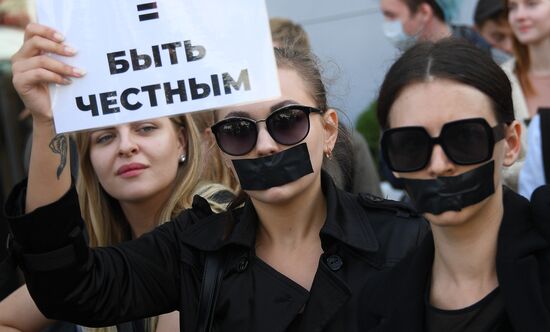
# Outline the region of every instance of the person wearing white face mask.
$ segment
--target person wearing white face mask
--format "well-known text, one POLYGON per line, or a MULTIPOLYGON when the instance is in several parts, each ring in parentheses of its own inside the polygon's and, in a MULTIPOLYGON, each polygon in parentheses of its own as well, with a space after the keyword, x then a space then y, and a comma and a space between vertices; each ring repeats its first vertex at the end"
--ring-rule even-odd
POLYGON ((451 25, 450 23, 458 12, 459 1, 454 0, 380 0, 380 7, 384 17, 383 30, 385 35, 394 46, 403 51, 407 49, 418 41, 437 41, 443 38, 452 36, 458 38, 464 39, 473 44, 477 47, 489 53, 491 52, 491 46, 473 29, 467 26, 451 25))

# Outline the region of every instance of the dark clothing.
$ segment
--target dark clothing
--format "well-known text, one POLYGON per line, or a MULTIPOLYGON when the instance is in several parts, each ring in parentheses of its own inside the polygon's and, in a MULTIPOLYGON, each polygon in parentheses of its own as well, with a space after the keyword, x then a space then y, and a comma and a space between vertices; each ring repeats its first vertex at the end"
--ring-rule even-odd
POLYGON ((358 296, 367 281, 379 271, 395 264, 420 242, 427 230, 427 222, 399 203, 380 200, 368 195, 353 195, 337 189, 328 175, 323 172, 321 182, 327 205, 327 218, 320 235, 323 250, 311 289, 308 291, 258 258, 254 248, 258 218, 250 201, 242 208, 220 214, 213 214, 203 199, 195 197, 193 208, 184 212, 174 220, 139 238, 113 247, 89 249, 81 235, 82 222, 75 190, 71 189, 57 202, 38 209, 27 215, 18 215, 24 194, 23 186, 17 187, 7 203, 10 226, 15 238, 13 246, 26 277, 29 290, 39 308, 50 318, 69 320, 88 326, 108 325, 177 310, 184 312, 181 327, 183 331, 194 331, 205 252, 224 249, 226 256, 224 274, 214 316, 214 331, 285 331, 300 312, 299 331, 357 331, 358 296))
MULTIPOLYGON (((502 326, 496 331, 550 331, 550 236, 546 235, 550 229, 550 187, 540 187, 536 200, 539 204, 530 204, 528 200, 506 188, 503 196, 504 214, 498 235, 496 265, 499 287, 504 303, 505 314, 502 326), (509 320, 512 329, 508 326, 504 320, 509 320)), ((360 306, 363 310, 360 321, 360 325, 364 331, 426 331, 425 325, 426 309, 424 297, 431 275, 434 253, 433 235, 429 233, 418 249, 394 268, 377 275, 367 286, 361 295, 360 306)))
POLYGON ((452 37, 460 39, 464 39, 476 47, 485 52, 489 55, 491 55, 491 45, 475 30, 471 27, 462 25, 451 25, 451 29, 452 37))
POLYGON ((482 299, 476 303, 465 308, 454 310, 445 310, 433 307, 429 302, 429 293, 427 290, 424 303, 426 308, 425 313, 426 332, 437 332, 441 331, 450 332, 482 332, 513 331, 511 327, 504 308, 504 300, 498 287, 482 299))

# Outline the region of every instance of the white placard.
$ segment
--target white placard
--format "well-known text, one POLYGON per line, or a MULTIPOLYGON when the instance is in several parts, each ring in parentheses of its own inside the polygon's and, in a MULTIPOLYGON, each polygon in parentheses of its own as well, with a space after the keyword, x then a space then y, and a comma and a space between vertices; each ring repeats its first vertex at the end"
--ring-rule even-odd
POLYGON ((37 0, 37 15, 40 23, 56 29, 65 36, 67 44, 79 50, 75 57, 53 56, 66 63, 86 70, 87 74, 67 86, 55 85, 50 86, 55 125, 58 133, 101 127, 158 117, 276 98, 280 92, 266 9, 265 0, 157 0, 98 0, 88 1, 66 0, 37 0))

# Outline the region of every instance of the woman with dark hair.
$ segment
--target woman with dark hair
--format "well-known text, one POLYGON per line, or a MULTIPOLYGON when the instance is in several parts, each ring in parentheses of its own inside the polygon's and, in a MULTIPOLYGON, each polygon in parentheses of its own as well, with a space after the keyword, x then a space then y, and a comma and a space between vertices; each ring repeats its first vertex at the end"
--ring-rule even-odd
POLYGON ((379 95, 378 116, 383 132, 380 146, 391 169, 404 181, 406 189, 417 209, 430 223, 431 231, 417 250, 394 268, 376 276, 364 289, 360 326, 365 330, 375 327, 374 331, 550 331, 550 241, 548 219, 550 212, 550 189, 544 186, 535 194, 531 203, 502 185, 501 168, 512 165, 520 150, 520 125, 514 118, 510 84, 504 72, 485 54, 472 46, 458 41, 444 40, 439 42, 419 44, 408 51, 392 66, 386 76, 379 95))
POLYGON ((185 331, 204 331, 211 322, 215 331, 357 331, 358 295, 370 277, 385 267, 393 265, 413 249, 426 232, 426 223, 405 206, 366 195, 353 195, 337 189, 328 175, 321 171, 323 160, 331 157, 338 133, 338 114, 327 105, 325 89, 315 61, 310 54, 284 49, 275 49, 281 92, 280 98, 246 105, 230 106, 216 110, 217 123, 210 128, 225 163, 235 174, 243 191, 241 198, 221 214, 213 214, 205 200, 196 197, 191 209, 184 211, 174 220, 135 240, 112 247, 88 249, 82 236, 78 201, 66 167, 57 178, 58 156, 48 149, 48 143, 56 137, 51 125, 51 112, 46 83, 63 83, 74 72, 73 68, 51 58, 35 58, 49 52, 67 56, 66 48, 56 32, 44 26, 32 25, 27 28, 27 41, 15 58, 14 83, 41 130, 35 134, 28 185, 16 188, 7 203, 15 256, 24 270, 29 290, 37 305, 47 317, 69 320, 87 326, 102 326, 177 310, 183 311, 180 327, 185 331))

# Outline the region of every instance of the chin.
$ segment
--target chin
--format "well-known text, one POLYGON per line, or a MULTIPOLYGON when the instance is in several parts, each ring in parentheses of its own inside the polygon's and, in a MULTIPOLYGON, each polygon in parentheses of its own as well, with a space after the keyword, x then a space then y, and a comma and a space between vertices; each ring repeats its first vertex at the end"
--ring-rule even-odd
POLYGON ((424 217, 429 221, 432 226, 438 226, 442 227, 451 226, 455 226, 460 225, 466 222, 472 214, 468 209, 469 208, 465 208, 460 211, 446 211, 440 214, 424 213, 424 217))
POLYGON ((293 183, 280 186, 274 187, 264 190, 256 190, 246 191, 249 196, 253 199, 261 202, 267 204, 283 204, 291 200, 295 195, 295 191, 291 189, 293 183))
POLYGON ((518 37, 518 41, 521 43, 526 45, 536 43, 540 41, 542 39, 538 36, 534 36, 530 34, 524 34, 519 36, 518 37))
POLYGON ((249 196, 254 199, 263 203, 268 204, 272 204, 276 205, 281 204, 285 204, 295 199, 299 196, 305 193, 307 189, 311 184, 311 179, 313 174, 309 174, 299 179, 294 181, 280 186, 272 187, 268 189, 264 190, 254 190, 246 191, 249 196))
POLYGON ((425 213, 423 215, 430 223, 433 226, 447 227, 458 226, 466 224, 471 220, 477 219, 478 215, 484 211, 482 210, 489 208, 487 205, 488 200, 487 199, 476 204, 463 208, 459 211, 446 211, 439 214, 425 213))

